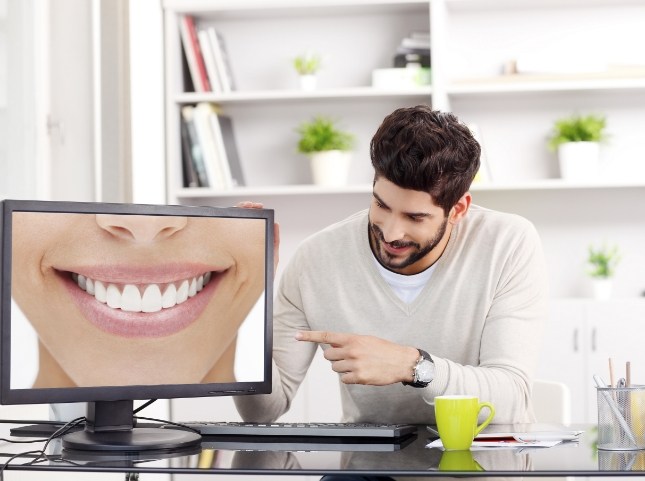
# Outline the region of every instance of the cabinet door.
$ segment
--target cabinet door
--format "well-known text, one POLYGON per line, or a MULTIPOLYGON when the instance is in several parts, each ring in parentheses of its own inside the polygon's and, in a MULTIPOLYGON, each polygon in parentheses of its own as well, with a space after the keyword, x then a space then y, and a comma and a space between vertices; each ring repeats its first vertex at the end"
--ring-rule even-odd
POLYGON ((587 313, 589 329, 589 359, 587 376, 585 380, 589 411, 590 421, 595 421, 597 417, 597 397, 596 390, 593 384, 592 375, 597 373, 606 383, 610 383, 609 358, 612 360, 615 381, 626 376, 626 362, 630 362, 631 368, 631 384, 645 384, 645 335, 645 300, 641 299, 602 301, 588 304, 587 313))
POLYGON ((584 318, 584 304, 574 300, 554 300, 551 304, 550 315, 545 330, 543 341, 542 353, 538 361, 535 377, 539 379, 563 382, 570 388, 572 404, 572 422, 577 423, 586 421, 586 398, 585 382, 583 375, 585 368, 587 354, 585 325, 584 318))

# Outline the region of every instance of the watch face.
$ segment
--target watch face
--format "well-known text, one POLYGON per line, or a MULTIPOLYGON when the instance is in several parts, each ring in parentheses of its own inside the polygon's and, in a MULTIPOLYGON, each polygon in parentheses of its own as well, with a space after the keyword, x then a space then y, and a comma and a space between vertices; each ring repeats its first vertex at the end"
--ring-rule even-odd
POLYGON ((428 360, 423 360, 418 364, 416 369, 418 381, 425 382, 429 382, 433 380, 434 374, 434 363, 428 360))

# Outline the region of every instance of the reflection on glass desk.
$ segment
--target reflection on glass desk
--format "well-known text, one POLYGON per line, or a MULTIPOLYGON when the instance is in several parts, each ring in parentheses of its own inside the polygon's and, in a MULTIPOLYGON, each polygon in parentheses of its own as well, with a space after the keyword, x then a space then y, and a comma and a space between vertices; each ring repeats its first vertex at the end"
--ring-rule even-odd
MULTIPOLYGON (((48 447, 46 457, 34 462, 33 455, 17 458, 8 465, 7 470, 43 470, 196 473, 266 475, 294 474, 315 475, 344 473, 398 476, 506 476, 525 476, 529 473, 542 476, 614 476, 645 475, 645 451, 623 452, 603 452, 596 449, 596 426, 575 426, 584 431, 578 442, 566 442, 550 448, 495 449, 451 452, 425 447, 432 435, 421 425, 417 435, 399 442, 367 443, 363 440, 355 443, 330 440, 326 443, 294 439, 271 442, 267 440, 204 438, 201 449, 171 457, 149 453, 143 458, 114 456, 86 456, 80 457, 61 452, 60 442, 53 442, 48 447)), ((0 463, 5 463, 12 454, 34 449, 34 447, 0 442, 0 463)), ((0 425, 0 435, 6 438, 10 425, 0 425)))

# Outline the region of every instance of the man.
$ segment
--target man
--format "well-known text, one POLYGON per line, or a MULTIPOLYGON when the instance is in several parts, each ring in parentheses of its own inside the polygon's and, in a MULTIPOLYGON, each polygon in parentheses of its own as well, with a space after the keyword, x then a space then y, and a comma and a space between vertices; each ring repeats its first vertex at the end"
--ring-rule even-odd
POLYGON ((272 421, 288 410, 319 344, 340 380, 343 421, 434 424, 433 398, 442 394, 470 394, 495 404, 497 423, 533 422, 530 391, 546 310, 546 275, 539 237, 530 222, 517 216, 488 210, 472 204, 469 188, 479 167, 480 147, 468 129, 454 115, 419 106, 399 109, 386 117, 371 141, 370 151, 375 173, 370 207, 312 236, 301 244, 283 274, 275 302, 273 388, 270 395, 239 397, 234 401, 245 421, 272 421))

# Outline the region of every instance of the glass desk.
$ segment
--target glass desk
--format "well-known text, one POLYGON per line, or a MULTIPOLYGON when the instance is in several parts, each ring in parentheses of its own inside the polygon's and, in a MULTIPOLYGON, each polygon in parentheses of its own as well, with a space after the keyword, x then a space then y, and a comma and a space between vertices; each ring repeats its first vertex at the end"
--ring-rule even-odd
MULTIPOLYGON (((114 456, 71 456, 61 452, 60 441, 51 442, 47 450, 47 456, 35 459, 33 453, 13 459, 5 470, 62 471, 86 471, 140 473, 152 472, 163 473, 278 475, 369 474, 388 476, 467 476, 471 477, 488 476, 520 477, 535 476, 645 476, 645 451, 621 452, 598 451, 595 447, 596 435, 595 426, 572 426, 583 431, 578 442, 568 442, 549 448, 491 449, 483 451, 448 452, 425 447, 431 435, 424 426, 419 426, 418 432, 414 437, 395 444, 385 442, 358 444, 335 442, 279 442, 271 443, 246 439, 226 440, 205 438, 200 449, 174 456, 149 454, 142 458, 114 456)), ((12 444, 2 441, 0 445, 0 463, 4 464, 12 454, 40 448, 44 443, 34 445, 12 444)), ((8 437, 11 425, 0 423, 0 437, 8 437)))

